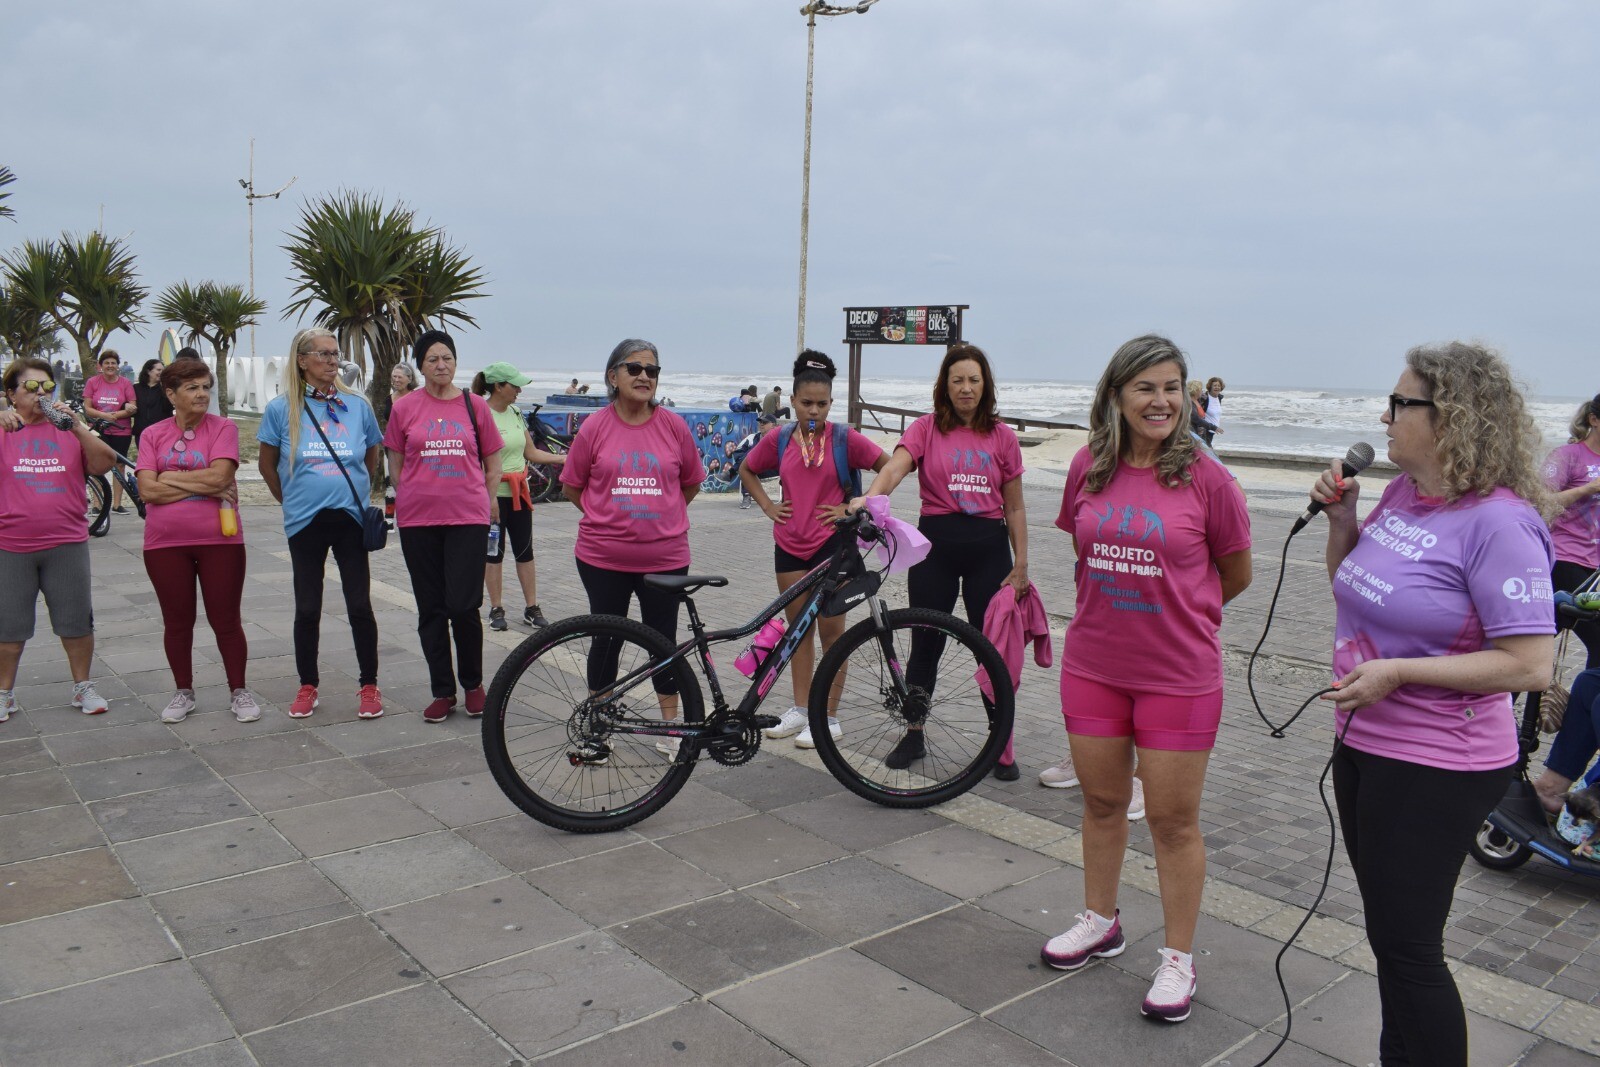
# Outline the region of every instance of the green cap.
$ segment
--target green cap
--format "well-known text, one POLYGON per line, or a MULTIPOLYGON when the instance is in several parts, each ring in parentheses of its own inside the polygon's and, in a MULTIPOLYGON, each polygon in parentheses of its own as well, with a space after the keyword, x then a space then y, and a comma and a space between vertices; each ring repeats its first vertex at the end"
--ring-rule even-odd
POLYGON ((508 383, 513 384, 519 387, 528 385, 533 380, 527 375, 522 373, 511 363, 502 361, 491 364, 483 369, 484 380, 489 384, 508 383))

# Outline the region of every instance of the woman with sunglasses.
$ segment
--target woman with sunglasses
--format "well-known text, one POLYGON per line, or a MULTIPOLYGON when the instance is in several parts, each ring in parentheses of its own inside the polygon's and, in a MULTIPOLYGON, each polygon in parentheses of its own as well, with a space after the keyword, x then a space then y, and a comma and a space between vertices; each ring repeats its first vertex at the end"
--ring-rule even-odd
POLYGON ((1473 836, 1506 790, 1519 752, 1510 693, 1547 686, 1553 664, 1552 546, 1538 507, 1549 502, 1533 460, 1541 440, 1507 362, 1479 346, 1455 343, 1411 349, 1384 416, 1390 460, 1401 469, 1363 521, 1357 517, 1358 483, 1336 464, 1321 474, 1311 492, 1328 519, 1326 562, 1337 607, 1332 667, 1338 743, 1332 760, 1341 830, 1359 888, 1368 940, 1376 959, 1382 1021, 1378 1052, 1382 1063, 1466 1065, 1469 1041, 1462 1003, 1443 953, 1443 932, 1462 865, 1473 836))
POLYGON ((384 713, 377 683, 378 630, 370 600, 370 575, 360 507, 369 499, 381 449, 381 434, 369 402, 339 381, 340 348, 334 333, 314 326, 296 333, 284 372, 283 393, 269 401, 258 429, 260 473, 269 491, 280 502, 292 567, 295 609, 293 642, 300 687, 287 712, 293 718, 309 717, 319 704, 320 675, 318 661, 325 567, 330 549, 336 562, 354 644, 358 671, 357 716, 366 720, 384 713))
POLYGON ((425 386, 395 400, 383 440, 392 476, 397 485, 396 523, 416 602, 419 640, 429 671, 432 700, 422 712, 425 723, 443 723, 455 710, 459 680, 468 717, 481 715, 484 705, 481 608, 489 529, 499 519, 493 495, 500 482, 502 439, 486 401, 454 385, 457 361, 455 340, 442 330, 428 330, 414 342, 412 355, 425 386))
POLYGON ((196 583, 223 662, 234 717, 241 723, 258 720, 262 710, 246 685, 247 641, 241 624, 241 602, 247 561, 237 507, 238 428, 231 420, 207 412, 215 380, 205 362, 195 359, 178 359, 162 371, 162 386, 175 411, 173 418, 146 429, 136 467, 140 493, 147 505, 143 558, 162 612, 165 652, 177 690, 160 717, 169 724, 181 721, 196 707, 192 661, 193 637, 197 614, 196 583))
MULTIPOLYGON (((574 553, 592 613, 626 616, 631 598, 638 597, 641 620, 676 644, 679 598, 643 585, 647 573, 686 575, 690 561, 687 508, 706 476, 691 430, 681 416, 659 406, 656 397, 660 367, 658 349, 647 340, 627 339, 616 345, 603 372, 611 404, 584 420, 570 447, 561 477, 564 495, 583 512, 574 553)), ((663 674, 654 682, 664 719, 676 718, 678 701, 671 676, 663 674)), ((599 690, 615 678, 616 656, 606 663, 601 655, 591 657, 588 687, 599 690)), ((677 757, 678 739, 664 739, 655 746, 665 755, 677 757)))
POLYGON ((3 373, 3 390, 10 410, 0 411, 0 723, 18 709, 13 692, 23 647, 33 635, 38 594, 43 592, 53 630, 63 645, 74 682, 72 703, 88 715, 103 713, 108 706, 89 679, 94 643, 87 527, 83 509, 85 476, 105 474, 114 462, 114 451, 57 401, 49 363, 37 357, 15 360, 3 373), (46 407, 54 410, 56 423, 47 417, 46 407), (66 430, 55 424, 69 420, 66 430))

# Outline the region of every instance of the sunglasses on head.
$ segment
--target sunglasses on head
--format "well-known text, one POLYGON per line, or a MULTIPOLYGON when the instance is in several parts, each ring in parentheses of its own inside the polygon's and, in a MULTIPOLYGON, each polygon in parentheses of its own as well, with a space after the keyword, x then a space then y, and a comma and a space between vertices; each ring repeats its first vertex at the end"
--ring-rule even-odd
POLYGON ((620 365, 630 376, 637 377, 642 374, 652 381, 659 379, 660 369, 659 365, 649 365, 631 361, 620 365))
POLYGON ((37 394, 49 394, 54 392, 57 384, 52 380, 46 379, 44 380, 27 380, 18 383, 18 387, 27 392, 37 394))

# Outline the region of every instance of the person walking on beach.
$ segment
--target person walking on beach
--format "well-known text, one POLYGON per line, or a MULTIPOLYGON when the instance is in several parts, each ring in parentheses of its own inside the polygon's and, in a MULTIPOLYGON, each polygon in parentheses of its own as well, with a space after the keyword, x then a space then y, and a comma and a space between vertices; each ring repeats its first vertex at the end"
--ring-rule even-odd
POLYGON ((370 570, 362 529, 363 511, 377 473, 382 441, 376 418, 366 398, 344 386, 338 375, 340 352, 336 336, 324 328, 314 327, 299 331, 292 340, 281 394, 267 403, 258 432, 260 473, 269 491, 282 506, 284 527, 291 561, 295 607, 293 642, 300 687, 287 712, 291 718, 309 717, 319 705, 320 674, 318 660, 326 562, 330 549, 335 559, 358 664, 357 716, 364 719, 380 717, 384 711, 378 685, 378 630, 370 599, 370 570))
POLYGON ((419 640, 429 671, 432 700, 422 712, 425 723, 443 723, 455 710, 459 680, 467 716, 480 716, 484 705, 481 607, 489 529, 499 519, 493 496, 500 483, 500 453, 503 443, 486 401, 453 385, 457 362, 455 341, 445 331, 427 330, 414 342, 412 355, 425 386, 396 400, 383 439, 391 472, 397 484, 396 524, 417 607, 419 640))
MULTIPOLYGON (((1028 538, 1021 476, 1024 471, 1016 432, 997 418, 997 389, 986 354, 974 344, 952 345, 942 360, 933 389, 933 413, 913 420, 867 491, 868 496, 889 495, 912 470, 917 472, 921 505, 918 529, 932 543, 928 556, 907 572, 909 605, 950 613, 960 598, 970 623, 981 630, 989 603, 1002 584, 1011 583, 1020 599, 1028 590, 1028 538)), ((907 682, 930 691, 943 648, 942 638, 914 634, 907 669, 907 682)), ((927 754, 921 726, 910 726, 883 762, 891 769, 906 769, 927 754)), ((1020 777, 1014 763, 1001 762, 995 776, 1008 782, 1020 777)))
MULTIPOLYGON (((120 456, 127 459, 133 439, 133 417, 137 411, 137 401, 133 383, 121 375, 121 357, 116 351, 105 350, 98 360, 100 374, 84 383, 82 394, 82 404, 86 414, 103 422, 103 427, 99 432, 100 438, 120 456)), ((112 479, 113 511, 118 514, 127 513, 123 503, 123 490, 120 481, 112 479)))
POLYGON ((1188 1018, 1197 982, 1192 953, 1207 860, 1198 818, 1206 770, 1222 711, 1222 662, 1218 634, 1223 606, 1250 585, 1250 523, 1243 492, 1223 466, 1198 448, 1189 430, 1186 357, 1169 339, 1148 334, 1121 345, 1100 378, 1093 402, 1089 443, 1073 456, 1056 525, 1071 535, 1075 553, 1076 610, 1062 649, 1061 701, 1074 764, 1082 784, 1085 905, 1075 926, 1044 944, 1043 961, 1065 971, 1123 952, 1126 944, 1116 905, 1137 761, 1158 870, 1165 936, 1152 986, 1141 1007, 1143 1015, 1175 1023, 1188 1018))
MULTIPOLYGON (((807 348, 795 360, 792 396, 799 418, 789 426, 761 437, 745 458, 740 469, 741 487, 774 524, 774 564, 778 589, 781 594, 834 554, 844 535, 833 527, 860 485, 857 470, 881 471, 889 461, 883 450, 851 427, 829 423, 836 366, 827 355, 807 348), (761 482, 761 473, 777 472, 783 503, 773 503, 761 482)), ((794 737, 797 748, 815 748, 807 712, 816 652, 810 632, 790 659, 793 703, 776 726, 764 731, 768 739, 794 737)), ((820 617, 817 628, 824 655, 845 629, 845 615, 820 617)), ((844 680, 840 675, 829 698, 829 731, 836 739, 842 736, 836 708, 844 680)), ((791 626, 798 618, 804 603, 797 601, 786 609, 791 626)))

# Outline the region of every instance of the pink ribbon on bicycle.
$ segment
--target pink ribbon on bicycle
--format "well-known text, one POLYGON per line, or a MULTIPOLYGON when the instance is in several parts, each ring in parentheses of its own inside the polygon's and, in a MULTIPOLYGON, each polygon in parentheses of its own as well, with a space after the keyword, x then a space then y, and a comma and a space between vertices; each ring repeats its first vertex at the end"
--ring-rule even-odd
MULTIPOLYGON (((889 498, 885 496, 868 496, 863 503, 863 507, 878 527, 886 533, 886 541, 873 545, 879 559, 891 574, 903 572, 925 559, 931 549, 931 543, 915 526, 891 516, 889 498)), ((869 542, 861 542, 864 549, 869 542)))

